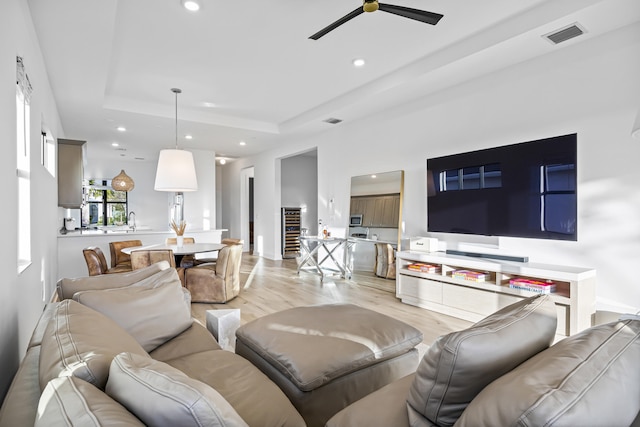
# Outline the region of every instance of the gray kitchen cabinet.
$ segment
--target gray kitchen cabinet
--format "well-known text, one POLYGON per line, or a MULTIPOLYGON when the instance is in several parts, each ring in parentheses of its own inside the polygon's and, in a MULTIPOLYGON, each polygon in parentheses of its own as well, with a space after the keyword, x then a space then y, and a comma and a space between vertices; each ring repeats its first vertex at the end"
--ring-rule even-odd
POLYGON ((83 202, 83 190, 82 186, 84 165, 84 153, 86 141, 82 141, 65 139, 58 139, 58 206, 66 208, 80 208, 83 202))

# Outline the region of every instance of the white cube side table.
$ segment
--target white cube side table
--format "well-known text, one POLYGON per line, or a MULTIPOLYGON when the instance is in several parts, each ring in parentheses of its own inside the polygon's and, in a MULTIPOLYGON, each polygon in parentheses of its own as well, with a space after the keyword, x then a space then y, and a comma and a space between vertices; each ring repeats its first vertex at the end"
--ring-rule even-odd
POLYGON ((217 310, 206 310, 206 325, 208 329, 216 339, 221 347, 225 350, 235 352, 236 337, 235 334, 240 325, 240 309, 221 309, 217 310))

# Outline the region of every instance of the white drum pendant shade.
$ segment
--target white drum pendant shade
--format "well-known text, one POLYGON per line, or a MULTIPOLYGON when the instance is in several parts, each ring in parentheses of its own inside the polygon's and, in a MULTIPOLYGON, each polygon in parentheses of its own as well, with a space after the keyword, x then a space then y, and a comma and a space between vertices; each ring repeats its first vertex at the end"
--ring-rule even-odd
POLYGON ((157 169, 154 189, 157 191, 180 192, 197 191, 197 181, 193 156, 192 152, 178 149, 164 149, 160 151, 157 169))

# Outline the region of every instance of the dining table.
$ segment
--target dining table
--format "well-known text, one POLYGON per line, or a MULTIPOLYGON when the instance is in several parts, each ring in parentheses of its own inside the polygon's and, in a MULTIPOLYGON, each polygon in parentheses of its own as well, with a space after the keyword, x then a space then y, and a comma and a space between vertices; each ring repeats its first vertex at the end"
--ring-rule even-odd
POLYGON ((174 255, 177 267, 179 266, 183 257, 187 255, 194 255, 198 253, 202 253, 219 251, 227 245, 220 243, 211 243, 204 242, 200 243, 185 243, 179 247, 177 244, 163 244, 165 243, 158 244, 138 246, 124 248, 120 251, 130 255, 132 251, 141 250, 172 250, 174 255))

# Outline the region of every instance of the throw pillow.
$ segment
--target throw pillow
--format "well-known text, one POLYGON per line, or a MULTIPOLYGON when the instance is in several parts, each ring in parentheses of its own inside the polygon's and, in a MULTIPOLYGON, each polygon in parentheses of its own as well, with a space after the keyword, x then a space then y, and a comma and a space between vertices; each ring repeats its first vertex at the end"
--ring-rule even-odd
POLYGON ((145 268, 129 272, 74 278, 63 278, 58 281, 57 286, 57 292, 60 300, 71 299, 75 292, 87 290, 96 290, 116 288, 128 286, 134 283, 138 282, 170 267, 169 262, 165 262, 157 263, 145 268))
POLYGON ((640 320, 628 320, 596 326, 564 339, 546 350, 528 360, 513 370, 487 386, 471 403, 462 415, 456 426, 503 426, 510 425, 543 426, 624 426, 635 425, 634 420, 640 411, 640 320))
POLYGON ((40 397, 34 427, 67 427, 71 425, 82 426, 145 426, 142 422, 121 405, 96 387, 78 378, 70 377, 54 378, 47 385, 40 397))
POLYGON ((439 337, 433 345, 429 347, 419 365, 407 400, 410 418, 415 421, 412 425, 421 423, 420 416, 439 426, 453 426, 466 407, 485 386, 532 356, 549 347, 554 338, 557 324, 556 308, 549 295, 538 295, 510 305, 489 316, 467 329, 439 337))
POLYGON ((56 306, 42 339, 39 363, 39 371, 40 389, 43 390, 50 380, 62 376, 73 376, 78 377, 102 389, 106 384, 109 368, 113 357, 122 352, 126 351, 149 357, 134 338, 112 320, 100 313, 73 300, 65 300, 56 306))
POLYGON ((227 426, 248 426, 228 402, 215 390, 206 384, 190 377, 178 370, 162 362, 129 353, 122 353, 115 357, 111 365, 106 391, 111 396, 126 407, 147 425, 168 426, 227 426))
POLYGON ((129 287, 94 291, 84 291, 75 293, 73 299, 100 312, 113 320, 135 338, 145 350, 149 352, 181 333, 191 326, 192 322, 190 307, 185 304, 183 289, 175 269, 167 269, 129 287))

